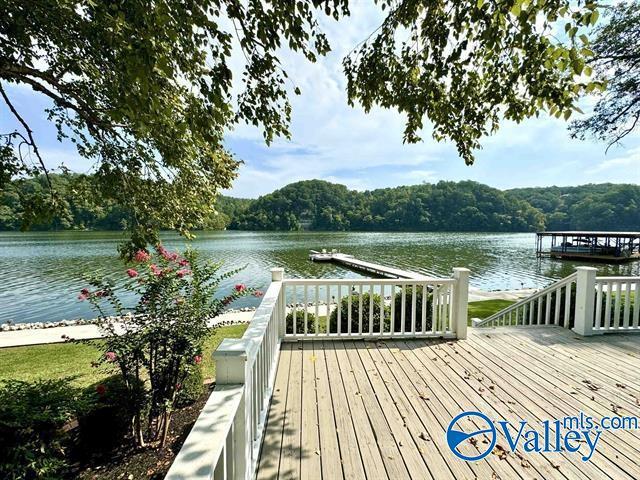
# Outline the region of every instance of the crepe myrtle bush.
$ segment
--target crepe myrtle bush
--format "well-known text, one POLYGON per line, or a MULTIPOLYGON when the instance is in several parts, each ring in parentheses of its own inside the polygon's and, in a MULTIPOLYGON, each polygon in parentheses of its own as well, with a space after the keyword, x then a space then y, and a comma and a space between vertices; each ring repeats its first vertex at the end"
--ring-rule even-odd
POLYGON ((216 292, 222 281, 238 273, 239 269, 220 273, 220 264, 200 261, 196 251, 188 250, 182 254, 171 252, 159 244, 153 253, 143 250, 137 251, 133 257, 133 264, 125 271, 127 280, 122 288, 134 294, 137 304, 132 308, 126 308, 113 282, 95 277, 89 279, 90 288, 82 289, 78 299, 89 301, 99 314, 99 325, 105 336, 104 343, 99 344, 104 350, 101 362, 116 367, 121 374, 133 406, 132 431, 137 445, 161 447, 166 444, 172 413, 180 399, 180 390, 191 373, 200 366, 204 341, 213 331, 206 321, 219 315, 227 306, 240 297, 250 294, 260 296, 260 292, 239 283, 227 296, 217 297, 216 292))

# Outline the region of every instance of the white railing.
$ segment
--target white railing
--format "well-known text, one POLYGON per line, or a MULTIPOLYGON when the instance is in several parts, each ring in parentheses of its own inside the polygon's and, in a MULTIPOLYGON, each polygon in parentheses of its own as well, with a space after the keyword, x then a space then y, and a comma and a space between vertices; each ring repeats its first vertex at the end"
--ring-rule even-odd
POLYGON ((216 386, 167 475, 166 480, 195 480, 226 479, 251 480, 255 475, 279 357, 281 341, 320 339, 386 338, 400 336, 412 338, 434 336, 466 338, 469 269, 455 268, 453 278, 408 280, 366 279, 327 280, 321 279, 283 279, 283 269, 272 269, 272 282, 242 339, 224 339, 214 354, 216 365, 216 386))
POLYGON ((246 331, 241 339, 224 339, 214 354, 216 365, 216 386, 203 412, 196 422, 167 475, 166 480, 251 479, 256 469, 263 433, 272 393, 280 350, 284 308, 281 294, 283 269, 272 269, 272 282, 246 331), (223 399, 233 391, 231 407, 227 406, 217 415, 212 410, 224 404, 223 399), (212 414, 203 414, 211 409, 212 414))
POLYGON ((524 325, 557 325, 569 328, 572 309, 572 291, 577 279, 577 272, 562 279, 529 296, 482 320, 474 319, 473 327, 482 327, 511 326, 524 325))
POLYGON ((640 331, 640 299, 638 295, 640 288, 640 277, 596 277, 597 269, 590 267, 577 267, 577 272, 510 306, 483 320, 474 319, 473 323, 474 327, 530 325, 560 325, 566 328, 572 327, 575 332, 583 336, 615 332, 627 332, 640 331))
POLYGON ((288 279, 284 281, 282 294, 287 305, 285 340, 309 340, 323 338, 382 338, 399 336, 420 337, 456 337, 456 326, 453 320, 456 296, 455 292, 456 280, 452 278, 432 279, 288 279))
POLYGON ((596 287, 593 333, 603 333, 617 331, 627 331, 640 330, 640 300, 637 295, 640 290, 640 277, 595 277, 596 287))

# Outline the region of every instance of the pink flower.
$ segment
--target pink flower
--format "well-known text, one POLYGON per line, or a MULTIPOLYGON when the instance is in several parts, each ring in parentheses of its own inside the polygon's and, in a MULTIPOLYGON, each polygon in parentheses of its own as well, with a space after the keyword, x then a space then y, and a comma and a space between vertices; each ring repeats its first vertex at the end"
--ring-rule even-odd
POLYGON ((117 356, 115 352, 111 351, 105 353, 105 359, 109 362, 114 362, 117 358, 117 356))
POLYGON ((138 276, 138 272, 134 269, 128 269, 126 272, 129 277, 132 278, 136 277, 138 276))
POLYGON ((136 252, 134 256, 134 260, 137 262, 145 262, 150 260, 151 258, 150 254, 146 251, 142 249, 136 252))
POLYGON ((98 297, 105 297, 109 296, 109 292, 107 291, 103 291, 102 290, 95 292, 95 294, 98 297))
POLYGON ((177 383, 176 386, 176 390, 179 390, 177 391, 181 390, 182 386, 181 383, 177 383))
POLYGON ((84 288, 79 292, 83 295, 88 296, 90 292, 89 291, 87 288, 84 288))
POLYGON ((182 267, 188 266, 189 265, 189 261, 188 260, 183 258, 179 261, 179 265, 182 267))
POLYGON ((160 268, 155 264, 151 264, 150 267, 151 270, 154 276, 159 276, 163 273, 161 268, 160 268))
POLYGON ((198 355, 194 356, 194 363, 198 365, 201 364, 202 360, 202 356, 201 355, 198 355))
POLYGON ((101 396, 105 394, 106 392, 106 386, 102 384, 100 384, 96 386, 96 390, 97 394, 101 396))
POLYGON ((191 273, 190 270, 186 269, 181 269, 177 271, 176 274, 179 278, 181 278, 191 273))
POLYGON ((77 297, 79 301, 83 301, 87 299, 88 297, 88 295, 86 295, 81 293, 81 294, 77 295, 79 296, 77 297))
POLYGON ((255 290, 257 291, 254 291, 253 296, 258 297, 258 298, 264 296, 264 292, 263 292, 259 290, 255 290))
POLYGON ((156 246, 158 252, 165 260, 170 261, 176 261, 179 257, 178 253, 168 251, 164 246, 160 245, 156 246))
POLYGON ((238 292, 243 292, 246 288, 247 287, 243 284, 236 284, 235 286, 235 290, 238 292))

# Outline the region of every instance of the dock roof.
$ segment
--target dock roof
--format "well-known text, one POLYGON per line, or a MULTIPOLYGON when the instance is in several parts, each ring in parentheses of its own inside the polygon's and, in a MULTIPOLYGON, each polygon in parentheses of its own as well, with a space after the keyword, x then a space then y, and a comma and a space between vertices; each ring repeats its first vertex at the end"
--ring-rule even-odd
POLYGON ((640 238, 640 232, 624 232, 602 231, 542 231, 535 233, 539 236, 556 236, 560 235, 573 236, 604 237, 613 237, 636 238, 640 238))

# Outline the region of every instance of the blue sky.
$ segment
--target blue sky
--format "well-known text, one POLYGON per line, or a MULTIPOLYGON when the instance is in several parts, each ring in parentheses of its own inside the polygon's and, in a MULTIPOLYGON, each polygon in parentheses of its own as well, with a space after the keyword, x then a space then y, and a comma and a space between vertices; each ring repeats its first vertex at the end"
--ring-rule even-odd
MULTIPOLYGON (((451 143, 438 143, 432 140, 428 121, 423 132, 423 143, 405 146, 402 142, 404 118, 394 111, 377 109, 366 115, 360 107, 352 108, 347 105, 341 58, 380 24, 380 14, 369 4, 354 1, 352 17, 340 22, 322 21, 333 48, 333 53, 313 64, 289 52, 282 52, 283 63, 291 78, 302 91, 302 96, 292 96, 292 140, 279 139, 267 148, 259 129, 241 124, 226 136, 226 146, 244 163, 232 189, 224 193, 245 197, 256 197, 298 180, 318 178, 345 184, 359 190, 446 180, 475 180, 501 189, 526 186, 571 185, 606 182, 640 183, 640 132, 626 138, 622 146, 614 146, 605 154, 606 145, 598 142, 573 140, 569 137, 566 122, 544 116, 518 124, 503 123, 498 133, 482 141, 483 149, 477 152, 475 165, 466 166, 451 143)), ((58 142, 53 127, 47 123, 43 110, 47 102, 25 87, 12 87, 7 90, 15 104, 31 123, 46 161, 54 166, 62 162, 72 170, 87 171, 92 167, 78 157, 72 144, 58 142)), ((5 107, 0 106, 0 132, 16 126, 5 107)), ((587 112, 594 99, 585 99, 583 105, 587 112)), ((240 65, 241 58, 233 60, 240 65)))

